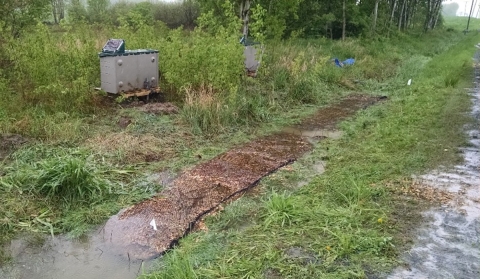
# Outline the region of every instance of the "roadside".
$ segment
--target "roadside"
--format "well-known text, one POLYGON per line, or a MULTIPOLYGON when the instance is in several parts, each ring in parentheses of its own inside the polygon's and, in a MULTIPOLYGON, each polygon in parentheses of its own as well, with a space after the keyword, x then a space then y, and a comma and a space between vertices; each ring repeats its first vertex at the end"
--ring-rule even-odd
POLYGON ((474 79, 474 87, 468 90, 472 100, 472 107, 470 112, 473 122, 465 126, 468 142, 466 146, 458 148, 463 158, 462 163, 453 167, 441 167, 424 175, 418 176, 414 178, 418 191, 424 193, 433 191, 441 194, 442 198, 437 194, 436 199, 436 205, 421 214, 425 221, 419 228, 414 231, 415 238, 413 247, 401 256, 407 266, 398 268, 387 278, 480 278, 480 272, 480 142, 479 138, 480 132, 480 90, 479 86, 480 78, 480 52, 477 52, 473 60, 475 64, 474 79))

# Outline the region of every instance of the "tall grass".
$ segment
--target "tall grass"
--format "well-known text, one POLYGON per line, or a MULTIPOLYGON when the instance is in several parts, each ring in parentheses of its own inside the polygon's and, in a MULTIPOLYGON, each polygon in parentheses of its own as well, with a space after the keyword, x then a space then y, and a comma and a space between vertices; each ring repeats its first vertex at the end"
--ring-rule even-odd
MULTIPOLYGON (((85 113, 99 113, 102 108, 100 98, 92 89, 99 85, 99 62, 97 54, 106 40, 111 37, 124 38, 128 49, 151 48, 160 50, 161 87, 171 98, 183 102, 182 117, 197 134, 263 122, 276 114, 300 105, 316 105, 323 104, 338 96, 337 92, 344 90, 362 90, 367 82, 381 82, 396 75, 396 70, 410 54, 429 57, 443 51, 446 46, 462 33, 434 31, 429 34, 396 34, 390 39, 353 39, 342 42, 324 39, 308 40, 296 39, 279 44, 275 42, 266 42, 261 68, 255 81, 243 76, 242 48, 235 35, 223 28, 213 33, 202 32, 199 28, 193 32, 170 30, 159 22, 154 26, 141 21, 116 27, 108 26, 91 28, 84 24, 64 25, 58 33, 41 24, 26 32, 21 38, 2 42, 7 50, 3 63, 9 64, 9 71, 2 71, 0 89, 9 93, 0 95, 0 107, 4 113, 0 115, 0 130, 7 132, 13 132, 50 140, 75 140, 75 135, 54 131, 58 112, 65 112, 70 116, 61 121, 82 130, 78 125, 78 117, 85 113), (352 67, 338 68, 332 62, 333 58, 343 59, 355 57, 356 63, 352 67), (421 43, 419 37, 428 36, 428 43, 421 43), (208 109, 201 97, 209 100, 208 109), (46 129, 37 129, 42 125, 46 129)), ((215 25, 215 19, 206 17, 204 26, 215 25)), ((455 77, 450 77, 443 82, 450 87, 455 81, 455 77)), ((232 27, 236 24, 232 18, 232 27)))
POLYGON ((9 41, 8 56, 13 62, 13 68, 6 74, 9 79, 13 94, 18 94, 20 102, 30 105, 43 107, 48 110, 56 112, 60 111, 83 110, 89 111, 94 87, 99 81, 99 71, 98 62, 95 55, 98 49, 97 40, 91 40, 95 31, 80 27, 75 33, 64 33, 59 36, 51 31, 45 26, 39 25, 29 32, 26 32, 22 39, 9 41))
POLYGON ((11 191, 16 189, 37 194, 50 200, 69 203, 81 203, 97 201, 106 195, 110 193, 108 184, 106 181, 99 178, 98 170, 90 159, 81 154, 75 156, 69 155, 58 155, 39 161, 28 163, 20 161, 13 166, 6 168, 7 174, 1 178, 2 185, 11 191))
POLYGON ((0 195, 2 199, 0 206, 0 239, 2 243, 18 232, 27 231, 55 233, 68 232, 76 236, 81 235, 116 212, 122 207, 149 197, 159 191, 161 186, 137 177, 134 169, 119 169, 117 165, 112 165, 97 156, 90 150, 82 148, 71 148, 41 144, 37 144, 25 146, 17 150, 8 157, 8 161, 0 162, 2 173, 0 177, 0 195))

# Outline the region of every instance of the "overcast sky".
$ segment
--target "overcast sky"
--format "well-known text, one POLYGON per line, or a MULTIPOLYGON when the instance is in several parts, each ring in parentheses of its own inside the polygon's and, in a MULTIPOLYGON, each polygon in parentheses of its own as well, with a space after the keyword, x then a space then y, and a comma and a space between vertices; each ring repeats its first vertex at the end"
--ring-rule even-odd
MULTIPOLYGON (((456 3, 459 5, 459 9, 457 11, 457 16, 468 16, 471 8, 472 2, 472 0, 451 0, 447 0, 443 2, 445 3, 443 4, 456 3)), ((476 2, 472 16, 476 17, 478 14, 479 7, 480 3, 480 1, 477 0, 473 0, 474 1, 476 2)))

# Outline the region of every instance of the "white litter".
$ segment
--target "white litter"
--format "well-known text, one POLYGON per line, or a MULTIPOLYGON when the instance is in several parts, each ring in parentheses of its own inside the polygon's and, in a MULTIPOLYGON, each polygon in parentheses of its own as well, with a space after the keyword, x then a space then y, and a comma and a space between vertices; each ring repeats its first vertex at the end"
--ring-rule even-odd
POLYGON ((152 222, 151 220, 150 224, 153 228, 156 232, 157 230, 157 226, 155 220, 156 219, 152 219, 152 222))
POLYGON ((408 86, 410 86, 412 81, 412 79, 409 79, 407 83, 408 86))

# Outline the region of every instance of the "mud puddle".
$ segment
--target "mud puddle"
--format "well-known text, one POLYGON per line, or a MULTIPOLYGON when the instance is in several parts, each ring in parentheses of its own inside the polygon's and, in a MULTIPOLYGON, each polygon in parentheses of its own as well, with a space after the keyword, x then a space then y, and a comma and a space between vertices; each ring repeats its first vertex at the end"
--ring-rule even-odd
MULTIPOLYGON (((24 240, 14 240, 8 248, 13 259, 13 263, 0 270, 0 278, 136 278, 144 268, 148 268, 149 260, 157 257, 177 243, 178 240, 197 226, 204 215, 220 207, 224 203, 237 197, 250 188, 254 186, 264 177, 282 167, 291 163, 313 148, 311 142, 317 141, 329 136, 336 137, 339 133, 334 131, 337 123, 353 115, 359 110, 377 102, 381 98, 362 95, 351 95, 335 105, 322 109, 315 115, 289 130, 258 139, 239 147, 233 149, 176 176, 169 173, 155 174, 149 177, 168 186, 154 197, 121 211, 106 222, 105 226, 90 235, 82 241, 72 241, 60 236, 48 240, 40 246, 28 246, 24 240), (316 131, 309 134, 303 131, 316 131)), ((313 167, 312 171, 319 174, 324 171, 325 163, 320 162, 313 167)))
POLYGON ((12 241, 6 249, 12 257, 12 263, 7 264, 0 268, 0 278, 5 279, 25 279, 29 278, 44 279, 61 279, 68 278, 83 279, 102 278, 131 279, 136 278, 144 271, 148 270, 150 263, 145 261, 130 259, 124 256, 122 251, 116 250, 116 246, 111 245, 109 237, 99 230, 82 239, 72 240, 63 236, 50 237, 44 240, 33 240, 28 237, 19 238, 12 241))
MULTIPOLYGON (((471 93, 473 103, 472 114, 476 122, 465 129, 469 137, 470 147, 460 148, 465 162, 450 169, 440 169, 415 178, 419 184, 424 185, 424 189, 430 187, 442 192, 446 193, 447 198, 442 201, 442 205, 432 208, 423 213, 425 224, 415 231, 416 238, 412 249, 404 254, 403 259, 407 263, 405 267, 397 268, 388 278, 394 279, 415 278, 480 278, 480 142, 478 138, 480 131, 480 90, 477 86, 471 93)), ((476 81, 480 81, 479 69, 477 69, 476 81)))

